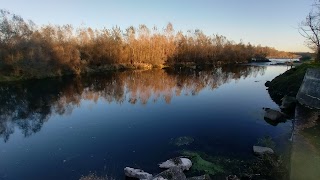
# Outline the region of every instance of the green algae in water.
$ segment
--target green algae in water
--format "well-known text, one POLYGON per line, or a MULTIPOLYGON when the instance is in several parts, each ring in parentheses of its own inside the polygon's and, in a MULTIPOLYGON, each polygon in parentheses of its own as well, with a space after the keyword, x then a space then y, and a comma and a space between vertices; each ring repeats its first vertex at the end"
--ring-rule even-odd
POLYGON ((179 137, 171 140, 170 143, 175 145, 178 146, 189 145, 194 142, 194 139, 191 137, 185 136, 181 136, 183 137, 179 137))
POLYGON ((224 171, 222 166, 217 163, 211 162, 206 160, 201 157, 199 153, 195 152, 188 151, 184 151, 183 150, 182 155, 190 157, 193 164, 191 169, 194 171, 198 171, 199 172, 203 171, 208 174, 210 175, 214 175, 218 173, 223 173, 224 171))

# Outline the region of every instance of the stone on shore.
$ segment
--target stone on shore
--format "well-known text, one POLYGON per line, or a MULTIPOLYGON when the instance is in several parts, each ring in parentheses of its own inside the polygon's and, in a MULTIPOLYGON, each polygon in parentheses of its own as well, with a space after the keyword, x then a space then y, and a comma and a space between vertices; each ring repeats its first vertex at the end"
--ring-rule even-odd
POLYGON ((179 167, 171 167, 171 168, 167 170, 160 173, 153 178, 153 180, 187 180, 187 179, 184 173, 183 174, 183 170, 179 167))
POLYGON ((128 177, 135 178, 142 180, 151 180, 153 176, 152 175, 148 173, 143 171, 144 170, 131 168, 129 167, 125 167, 127 168, 124 168, 125 175, 128 177))
POLYGON ((184 172, 184 170, 189 170, 191 168, 192 164, 191 160, 187 158, 182 158, 178 157, 176 158, 170 159, 166 161, 159 164, 159 167, 162 168, 168 168, 177 167, 181 168, 184 172))

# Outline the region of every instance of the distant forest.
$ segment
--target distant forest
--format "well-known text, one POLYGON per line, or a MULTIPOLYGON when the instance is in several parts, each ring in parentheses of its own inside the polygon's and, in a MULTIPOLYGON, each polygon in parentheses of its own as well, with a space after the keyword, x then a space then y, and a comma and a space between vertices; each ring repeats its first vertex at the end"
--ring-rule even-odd
POLYGON ((149 28, 143 24, 138 27, 129 27, 123 30, 118 27, 114 27, 110 29, 93 29, 89 27, 74 28, 70 25, 44 25, 40 27, 31 21, 26 21, 22 18, 5 10, 0 10, 0 76, 31 77, 35 77, 54 76, 66 74, 78 74, 97 70, 101 70, 125 68, 147 68, 169 66, 180 64, 210 64, 215 65, 226 64, 245 63, 249 61, 253 58, 259 59, 263 59, 267 57, 274 57, 293 58, 294 55, 287 52, 278 51, 274 48, 251 45, 250 43, 246 44, 242 42, 237 43, 228 39, 224 36, 216 34, 209 36, 204 34, 201 30, 197 30, 184 32, 174 30, 173 26, 170 22, 165 28, 160 29, 156 27, 149 28))

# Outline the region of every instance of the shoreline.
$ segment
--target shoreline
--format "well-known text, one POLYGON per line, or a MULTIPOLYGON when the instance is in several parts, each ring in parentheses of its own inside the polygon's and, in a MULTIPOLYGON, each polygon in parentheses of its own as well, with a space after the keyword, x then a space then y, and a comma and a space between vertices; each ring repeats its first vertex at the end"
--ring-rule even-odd
POLYGON ((76 73, 69 72, 65 73, 53 73, 33 75, 29 76, 25 75, 17 76, 1 75, 0 73, 0 83, 7 82, 12 82, 30 80, 37 80, 49 78, 54 78, 75 75, 79 75, 99 73, 117 72, 121 71, 140 70, 163 69, 173 69, 177 68, 182 69, 186 69, 201 70, 208 67, 227 66, 239 65, 244 64, 249 64, 247 63, 220 63, 216 64, 210 63, 203 64, 189 63, 169 64, 165 64, 155 65, 144 63, 136 63, 134 64, 114 64, 101 66, 93 68, 91 67, 86 67, 80 70, 76 73))
MULTIPOLYGON (((303 90, 306 91, 305 84, 315 86, 315 83, 306 82, 306 77, 310 71, 310 69, 320 69, 320 63, 305 63, 300 66, 291 69, 278 76, 268 83, 268 91, 271 98, 278 104, 289 96, 297 98, 295 108, 289 111, 293 114, 293 126, 291 139, 292 143, 291 154, 289 162, 290 162, 290 179, 319 179, 320 175, 318 170, 319 164, 319 144, 317 141, 317 137, 319 137, 319 132, 318 130, 320 122, 320 110, 315 107, 309 107, 298 100, 299 96, 303 90)), ((289 109, 282 109, 283 112, 289 109)))
MULTIPOLYGON (((43 73, 36 73, 38 75, 33 75, 35 73, 30 73, 31 75, 27 75, 28 73, 19 76, 1 75, 0 73, 0 83, 9 82, 13 82, 29 80, 39 80, 49 78, 54 78, 67 76, 88 74, 101 73, 117 72, 122 71, 139 70, 164 69, 178 69, 182 70, 183 69, 202 70, 206 68, 211 68, 223 66, 251 65, 256 66, 263 65, 267 62, 247 62, 245 63, 241 62, 225 63, 221 61, 215 63, 206 63, 202 64, 191 62, 187 62, 171 64, 164 64, 154 65, 146 63, 122 64, 113 64, 94 67, 86 67, 80 68, 77 72, 55 73, 41 74, 43 73)), ((282 64, 271 64, 267 66, 274 65, 284 65, 282 64)))

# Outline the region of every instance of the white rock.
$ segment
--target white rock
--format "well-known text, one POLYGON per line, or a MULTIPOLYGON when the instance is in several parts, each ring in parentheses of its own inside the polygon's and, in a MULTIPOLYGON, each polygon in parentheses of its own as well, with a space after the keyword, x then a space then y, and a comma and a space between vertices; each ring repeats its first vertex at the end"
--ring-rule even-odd
POLYGON ((152 175, 148 173, 143 171, 144 170, 131 168, 129 167, 125 167, 127 168, 124 168, 125 175, 128 177, 136 178, 142 180, 148 180, 152 179, 153 176, 152 175))
POLYGON ((255 154, 261 155, 266 154, 274 154, 274 152, 271 148, 267 147, 255 146, 253 146, 253 150, 255 154))
POLYGON ((192 165, 192 161, 190 159, 186 158, 180 158, 182 162, 182 165, 180 166, 185 167, 183 170, 189 170, 190 169, 192 165))
POLYGON ((176 167, 172 167, 156 175, 155 175, 153 180, 186 180, 186 176, 183 172, 183 171, 180 167, 174 166, 176 167))
POLYGON ((175 158, 171 159, 159 164, 159 167, 162 168, 167 168, 178 167, 182 169, 183 170, 189 170, 191 168, 192 164, 191 160, 186 158, 175 158))

